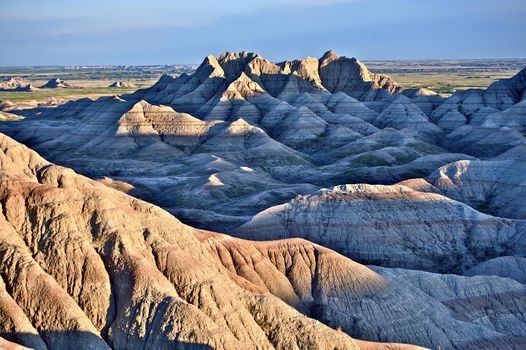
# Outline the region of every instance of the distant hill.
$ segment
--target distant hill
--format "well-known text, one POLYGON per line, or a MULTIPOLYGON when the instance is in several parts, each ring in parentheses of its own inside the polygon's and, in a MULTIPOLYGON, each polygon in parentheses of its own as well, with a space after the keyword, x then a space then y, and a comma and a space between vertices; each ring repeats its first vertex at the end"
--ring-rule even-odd
POLYGON ((15 77, 3 82, 0 82, 0 91, 6 92, 10 91, 25 92, 29 92, 33 90, 33 88, 30 83, 27 82, 20 78, 15 77))
POLYGON ((124 87, 128 88, 135 87, 135 85, 129 82, 120 81, 116 81, 109 85, 108 87, 113 88, 124 88, 124 87))
POLYGON ((62 88, 71 88, 74 86, 73 85, 66 81, 62 80, 58 78, 54 78, 50 80, 45 84, 40 87, 41 88, 47 89, 62 88))

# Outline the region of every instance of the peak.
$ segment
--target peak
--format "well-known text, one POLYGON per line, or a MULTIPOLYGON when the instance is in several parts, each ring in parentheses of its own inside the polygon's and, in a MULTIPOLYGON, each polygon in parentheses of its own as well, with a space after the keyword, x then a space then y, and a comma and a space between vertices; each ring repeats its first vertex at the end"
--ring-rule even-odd
POLYGON ((244 82, 249 82, 253 80, 244 72, 241 72, 240 75, 233 81, 244 82))
POLYGON ((225 75, 229 77, 238 76, 241 72, 245 70, 248 64, 253 61, 257 57, 259 57, 258 53, 242 51, 240 52, 226 52, 220 55, 217 59, 218 64, 221 68, 225 75))
POLYGON ((217 61, 217 59, 214 55, 210 54, 205 57, 205 61, 209 62, 212 61, 217 61))
POLYGON ((230 126, 235 127, 252 127, 251 125, 242 118, 239 118, 232 122, 231 122, 230 126))
POLYGON ((224 72, 216 57, 212 55, 208 55, 197 69, 195 73, 203 79, 207 77, 224 76, 224 72))
POLYGON ((133 105, 130 109, 130 111, 135 110, 141 110, 145 107, 152 106, 146 101, 144 100, 140 100, 134 104, 133 105))
POLYGON ((515 76, 516 77, 526 77, 526 67, 525 67, 519 71, 515 76))
POLYGON ((222 62, 226 62, 234 60, 245 59, 251 60, 257 57, 260 57, 258 53, 254 52, 240 51, 242 52, 225 52, 219 55, 218 60, 222 62))
POLYGON ((217 58, 213 55, 209 55, 207 56, 206 56, 201 65, 201 66, 206 65, 218 66, 219 64, 217 58))
POLYGON ((163 75, 159 78, 158 82, 159 80, 159 82, 172 81, 176 79, 172 76, 168 74, 162 74, 163 75))
POLYGON ((53 78, 51 79, 50 79, 48 83, 52 83, 61 84, 65 83, 65 81, 60 79, 61 78, 53 78))
POLYGON ((69 82, 62 80, 59 78, 51 78, 46 84, 41 87, 44 88, 48 88, 67 87, 72 87, 72 86, 69 82))
POLYGON ((244 97, 254 95, 258 93, 265 93, 264 89, 256 82, 249 77, 248 75, 243 72, 241 72, 239 76, 228 86, 226 92, 237 92, 244 97))
POLYGON ((329 50, 324 53, 320 60, 327 60, 327 59, 331 60, 335 60, 339 58, 340 56, 333 50, 329 50))

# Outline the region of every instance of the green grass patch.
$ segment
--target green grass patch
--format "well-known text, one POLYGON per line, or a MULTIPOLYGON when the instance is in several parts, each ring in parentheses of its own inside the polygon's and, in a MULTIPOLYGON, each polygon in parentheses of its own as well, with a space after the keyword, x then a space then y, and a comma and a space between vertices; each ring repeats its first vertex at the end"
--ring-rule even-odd
POLYGON ((381 166, 385 166, 390 165, 387 161, 381 158, 371 155, 369 155, 365 154, 367 155, 362 155, 355 158, 352 162, 352 167, 358 168, 359 167, 368 167, 381 166))
POLYGON ((119 95, 132 92, 138 89, 137 87, 129 88, 89 87, 83 87, 79 88, 74 88, 42 89, 29 92, 0 92, 0 100, 8 100, 14 102, 25 102, 34 100, 39 101, 44 101, 51 98, 66 99, 75 99, 87 97, 94 98, 107 95, 119 95))

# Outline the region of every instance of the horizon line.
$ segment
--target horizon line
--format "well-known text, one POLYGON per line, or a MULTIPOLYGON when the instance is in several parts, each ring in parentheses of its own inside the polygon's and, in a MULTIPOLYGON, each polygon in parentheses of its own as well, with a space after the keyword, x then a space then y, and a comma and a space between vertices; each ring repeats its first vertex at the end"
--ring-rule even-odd
MULTIPOLYGON (((82 66, 83 67, 96 67, 111 66, 115 67, 122 66, 132 67, 143 66, 177 66, 175 65, 188 66, 199 65, 203 62, 196 62, 192 63, 148 63, 128 64, 122 63, 90 64, 83 64, 79 63, 75 64, 44 64, 22 65, 6 65, 0 64, 0 68, 33 67, 67 67, 71 66, 76 67, 82 66)), ((369 62, 393 62, 416 61, 446 61, 450 60, 467 61, 473 60, 473 61, 496 60, 526 60, 526 56, 522 57, 494 57, 472 58, 465 57, 463 58, 418 58, 396 59, 360 59, 354 56, 350 56, 340 55, 343 57, 356 58, 362 62, 366 63, 369 62)), ((280 63, 288 60, 268 60, 272 63, 280 63)), ((313 57, 312 55, 307 57, 313 57)), ((301 57, 296 59, 302 59, 301 57)))

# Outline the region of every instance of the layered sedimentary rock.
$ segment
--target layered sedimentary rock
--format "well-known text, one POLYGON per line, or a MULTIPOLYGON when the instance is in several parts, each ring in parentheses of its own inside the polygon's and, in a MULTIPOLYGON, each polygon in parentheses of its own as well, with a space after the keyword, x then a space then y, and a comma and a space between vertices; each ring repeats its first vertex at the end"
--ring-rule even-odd
POLYGON ((524 222, 490 216, 479 212, 464 204, 430 191, 422 191, 401 185, 360 185, 340 186, 322 191, 318 194, 297 197, 289 203, 269 208, 257 214, 247 223, 236 229, 236 234, 255 239, 267 240, 294 237, 302 237, 335 250, 351 258, 364 263, 395 267, 414 268, 440 272, 461 272, 487 259, 502 255, 525 254, 526 227, 524 222))
POLYGON ((450 132, 444 141, 444 145, 450 149, 467 153, 482 157, 494 157, 518 145, 524 144, 525 140, 523 135, 524 123, 521 117, 524 113, 524 91, 526 91, 526 67, 513 77, 508 79, 503 79, 492 84, 485 90, 473 89, 456 92, 433 111, 429 118, 438 125, 450 132))
POLYGON ((254 349, 410 349, 392 342, 448 349, 521 349, 525 347, 524 262, 526 238, 525 205, 522 193, 525 181, 524 70, 483 90, 459 91, 447 99, 426 89, 405 89, 388 77, 371 72, 358 60, 328 52, 322 57, 272 63, 255 53, 241 52, 207 57, 194 73, 175 78, 164 74, 154 86, 125 95, 73 101, 51 108, 17 109, 6 103, 0 129, 54 161, 98 180, 90 180, 49 162, 7 137, 0 136, 0 201, 2 205, 0 245, 0 345, 6 347, 24 346, 37 349, 88 348, 142 349, 173 348, 254 349), (174 218, 171 213, 198 227, 222 231, 250 240, 195 229, 174 218), (152 201, 166 211, 128 195, 152 201))
POLYGON ((39 87, 45 89, 64 88, 70 88, 74 86, 70 83, 61 79, 57 78, 52 78, 54 79, 51 79, 46 83, 43 85, 39 87))
POLYGON ((25 92, 29 92, 33 90, 33 88, 30 83, 20 78, 16 77, 12 78, 8 79, 10 80, 0 82, 0 91, 8 91, 25 92))
POLYGON ((369 268, 356 263, 333 251, 300 239, 292 239, 277 241, 253 242, 207 232, 199 235, 200 240, 209 244, 210 250, 229 271, 238 284, 243 285, 248 280, 263 290, 268 291, 304 313, 317 318, 356 337, 379 341, 414 342, 432 348, 457 349, 519 349, 526 344, 524 305, 526 290, 524 285, 508 279, 484 276, 473 278, 451 275, 442 275, 418 271, 373 267, 369 268))
POLYGON ((498 276, 513 279, 521 283, 526 284, 526 258, 513 256, 501 256, 503 257, 494 258, 483 262, 477 265, 466 272, 466 275, 471 276, 481 275, 498 276))
POLYGON ((260 210, 289 200, 299 193, 312 193, 323 187, 368 180, 378 183, 391 183, 417 176, 426 176, 439 166, 461 159, 471 159, 470 155, 449 152, 441 146, 443 131, 428 118, 440 98, 427 91, 405 90, 388 77, 370 72, 360 61, 328 52, 321 59, 311 58, 273 63, 255 53, 241 52, 207 57, 192 75, 184 74, 176 78, 165 75, 152 87, 118 97, 106 97, 93 101, 86 99, 69 102, 55 108, 37 108, 14 112, 26 117, 21 123, 0 124, 0 129, 55 161, 95 178, 110 177, 133 185, 137 196, 155 202, 191 223, 203 228, 228 230, 240 225, 260 210), (196 193, 203 196, 202 202, 193 200, 196 193))
POLYGON ((498 160, 458 161, 441 167, 427 177, 428 181, 447 196, 463 202, 483 212, 502 217, 520 219, 526 219, 526 205, 525 201, 526 181, 526 164, 523 160, 506 157, 498 160))
POLYGON ((524 345, 522 306, 516 302, 487 313, 475 303, 503 303, 511 293, 523 301, 524 286, 511 280, 494 277, 448 277, 415 271, 366 267, 326 248, 298 239, 267 242, 251 242, 212 232, 195 230, 181 223, 165 211, 48 162, 23 146, 2 135, 0 144, 2 223, 0 306, 2 311, 1 334, 6 341, 38 349, 86 348, 143 349, 184 348, 245 349, 414 349, 418 347, 391 342, 411 342, 430 347, 490 349, 495 346, 504 349, 518 349, 524 345), (451 315, 465 311, 465 318, 461 321, 451 315), (342 330, 330 329, 322 323, 342 330), (346 334, 364 339, 355 340, 346 334))
MULTIPOLYGON (((342 332, 334 330, 301 314, 276 297, 247 280, 245 284, 235 282, 227 269, 210 254, 207 246, 198 239, 199 232, 181 223, 165 211, 46 161, 27 148, 2 135, 0 139, 0 201, 2 205, 0 248, 0 318, 0 332, 5 340, 37 349, 167 349, 175 348, 254 349, 359 349, 361 344, 342 332)), ((384 345, 367 344, 367 348, 383 349, 384 345)), ((390 344, 392 348, 409 349, 409 346, 390 344)))

